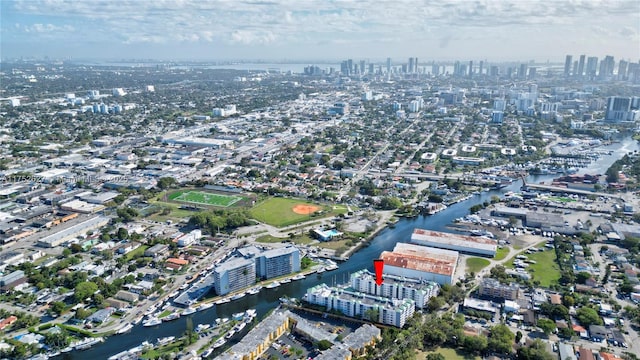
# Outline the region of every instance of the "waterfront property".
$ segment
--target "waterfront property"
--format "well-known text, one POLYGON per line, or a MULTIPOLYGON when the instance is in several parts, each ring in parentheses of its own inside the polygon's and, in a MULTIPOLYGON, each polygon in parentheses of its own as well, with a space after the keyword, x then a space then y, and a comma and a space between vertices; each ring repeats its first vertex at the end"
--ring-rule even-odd
POLYGON ((459 252, 404 243, 397 243, 394 248, 393 252, 383 251, 379 258, 385 261, 384 270, 386 274, 435 282, 439 284, 452 284, 459 256, 459 252))
POLYGON ((383 275, 384 282, 378 286, 375 281, 375 275, 365 269, 357 272, 351 275, 351 287, 358 292, 394 299, 410 299, 414 301, 417 308, 424 308, 427 304, 430 298, 438 295, 440 287, 437 283, 433 282, 396 276, 388 274, 383 275))
POLYGON ((411 242, 418 245, 434 247, 444 249, 457 251, 465 253, 490 257, 494 257, 497 250, 497 241, 483 237, 468 236, 421 229, 415 229, 411 237, 411 242))
POLYGON ((380 297, 341 288, 330 287, 325 284, 321 284, 308 289, 304 297, 307 302, 325 307, 327 311, 332 310, 336 310, 347 316, 357 318, 364 318, 381 323, 398 327, 403 327, 406 321, 412 316, 415 311, 415 302, 410 299, 387 299, 380 297))
POLYGON ((254 261, 242 258, 232 258, 232 259, 218 265, 213 269, 214 280, 216 293, 219 295, 224 295, 252 285, 255 283, 256 274, 254 261))
POLYGON ((293 273, 300 271, 301 262, 299 249, 295 247, 286 247, 264 251, 264 252, 256 256, 255 260, 257 276, 263 279, 268 279, 293 273))

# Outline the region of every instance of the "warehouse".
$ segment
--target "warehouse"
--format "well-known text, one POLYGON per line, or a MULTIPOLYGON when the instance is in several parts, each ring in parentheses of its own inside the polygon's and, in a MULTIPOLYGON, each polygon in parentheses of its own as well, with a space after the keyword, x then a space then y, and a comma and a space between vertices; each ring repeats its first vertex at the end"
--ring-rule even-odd
POLYGON ((384 273, 386 274, 426 281, 431 281, 441 284, 452 284, 458 259, 458 252, 403 243, 397 243, 393 252, 386 251, 381 254, 380 259, 384 260, 384 273))
POLYGON ((495 256, 497 249, 497 241, 483 237, 478 237, 461 235, 434 231, 421 229, 415 229, 411 238, 411 242, 418 245, 433 247, 437 248, 457 251, 470 254, 491 257, 495 256))

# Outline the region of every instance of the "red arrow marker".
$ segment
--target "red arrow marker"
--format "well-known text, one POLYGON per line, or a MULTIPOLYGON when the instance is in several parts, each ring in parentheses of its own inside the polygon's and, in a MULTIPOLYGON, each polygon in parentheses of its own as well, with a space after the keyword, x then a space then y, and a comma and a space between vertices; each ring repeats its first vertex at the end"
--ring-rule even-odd
POLYGON ((382 276, 383 274, 384 260, 379 259, 375 259, 374 261, 373 259, 376 278, 376 284, 380 286, 383 282, 383 278, 382 276))

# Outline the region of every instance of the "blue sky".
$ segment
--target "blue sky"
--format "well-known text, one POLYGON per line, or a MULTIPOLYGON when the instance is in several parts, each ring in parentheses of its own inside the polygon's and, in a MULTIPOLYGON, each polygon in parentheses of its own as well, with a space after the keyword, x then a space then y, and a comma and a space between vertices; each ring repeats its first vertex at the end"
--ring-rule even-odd
POLYGON ((283 60, 338 59, 347 58, 376 60, 388 57, 401 58, 416 56, 423 60, 441 60, 463 59, 563 61, 565 54, 611 55, 635 61, 640 60, 640 0, 561 0, 549 1, 515 0, 368 1, 294 0, 216 0, 0 0, 0 57, 104 58, 187 59, 270 59, 283 60))

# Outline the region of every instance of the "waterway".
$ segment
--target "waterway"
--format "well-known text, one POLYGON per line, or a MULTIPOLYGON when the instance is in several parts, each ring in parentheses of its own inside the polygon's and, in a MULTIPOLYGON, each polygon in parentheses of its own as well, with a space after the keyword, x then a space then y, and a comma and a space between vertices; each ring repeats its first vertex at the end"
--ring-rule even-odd
MULTIPOLYGON (((377 259, 382 251, 392 250, 397 242, 408 242, 414 229, 419 228, 451 232, 446 226, 455 219, 467 215, 471 206, 489 200, 495 195, 499 196, 509 191, 518 191, 522 181, 515 181, 509 186, 499 190, 484 192, 454 205, 434 215, 400 220, 394 228, 385 228, 371 241, 369 245, 351 256, 349 260, 340 264, 339 269, 321 274, 311 274, 304 279, 285 284, 273 289, 263 289, 258 295, 248 295, 239 300, 224 304, 190 315, 194 328, 201 323, 213 323, 217 317, 231 317, 232 314, 253 308, 257 310, 259 320, 268 312, 279 304, 279 298, 285 295, 290 297, 301 298, 309 287, 322 283, 332 285, 347 282, 350 274, 366 266, 373 272, 373 259, 377 259)), ((114 336, 86 351, 63 354, 65 359, 105 359, 110 356, 138 345, 144 341, 154 342, 159 338, 169 336, 181 336, 186 331, 186 318, 180 318, 172 322, 165 323, 148 329, 137 324, 129 334, 114 336)), ((612 155, 603 156, 586 168, 581 169, 581 173, 595 173, 604 174, 608 167, 617 159, 628 153, 640 150, 639 142, 627 138, 622 141, 602 148, 613 151, 612 155)), ((550 180, 558 175, 527 176, 527 182, 537 183, 550 180)), ((235 344, 232 340, 227 344, 235 344)))

